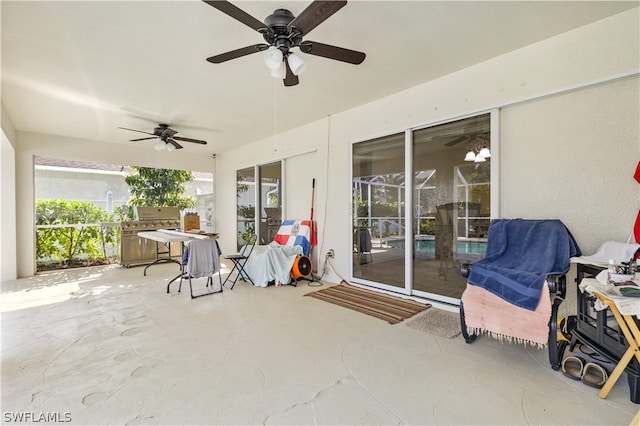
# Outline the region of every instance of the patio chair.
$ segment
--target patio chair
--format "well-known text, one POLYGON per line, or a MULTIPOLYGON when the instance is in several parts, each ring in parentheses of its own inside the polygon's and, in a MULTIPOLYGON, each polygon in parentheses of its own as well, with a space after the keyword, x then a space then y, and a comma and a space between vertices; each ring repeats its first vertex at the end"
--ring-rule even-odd
POLYGON ((485 258, 463 269, 462 276, 468 276, 466 289, 461 297, 460 316, 463 337, 467 343, 472 343, 479 334, 486 334, 503 341, 514 342, 548 348, 550 366, 557 371, 560 367, 563 353, 568 342, 558 338, 557 314, 566 293, 566 275, 570 267, 570 258, 581 255, 580 249, 569 231, 560 220, 495 219, 490 224, 485 258))
POLYGON ((228 281, 232 282, 230 289, 232 289, 239 278, 246 282, 248 281, 253 285, 255 285, 248 273, 246 272, 244 267, 255 247, 258 235, 254 234, 250 236, 248 241, 237 254, 230 255, 223 257, 227 260, 230 260, 233 264, 233 268, 223 283, 223 287, 228 281), (231 279, 235 271, 236 274, 232 281, 231 279))

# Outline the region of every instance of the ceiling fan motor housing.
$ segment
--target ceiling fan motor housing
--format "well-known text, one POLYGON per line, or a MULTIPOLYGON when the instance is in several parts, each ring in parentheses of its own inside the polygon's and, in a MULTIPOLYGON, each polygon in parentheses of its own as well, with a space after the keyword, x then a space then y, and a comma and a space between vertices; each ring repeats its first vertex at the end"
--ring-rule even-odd
POLYGON ((282 51, 285 56, 291 47, 298 46, 302 39, 302 34, 296 29, 290 32, 289 33, 288 25, 295 17, 288 9, 276 9, 274 13, 266 17, 264 22, 271 30, 271 32, 267 31, 263 33, 263 37, 267 43, 274 46, 282 51))
POLYGON ((168 129, 168 125, 166 124, 162 124, 162 123, 157 126, 159 127, 154 128, 154 132, 153 132, 155 136, 162 136, 164 132, 168 129))
POLYGON ((174 130, 170 128, 169 128, 167 124, 160 124, 159 126, 154 129, 154 135, 159 137, 160 139, 166 143, 168 142, 168 139, 173 137, 173 136, 178 132, 174 130))
POLYGON ((268 25, 274 32, 278 32, 278 30, 287 32, 287 27, 290 22, 294 19, 294 15, 289 10, 285 9, 276 9, 274 13, 270 15, 265 18, 264 23, 268 25))

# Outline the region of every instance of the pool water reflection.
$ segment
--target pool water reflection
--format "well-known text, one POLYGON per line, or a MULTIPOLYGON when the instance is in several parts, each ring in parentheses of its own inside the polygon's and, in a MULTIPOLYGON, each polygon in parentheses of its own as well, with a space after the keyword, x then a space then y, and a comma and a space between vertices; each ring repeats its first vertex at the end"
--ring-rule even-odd
MULTIPOLYGON (((484 255, 486 251, 486 241, 472 241, 458 240, 456 247, 456 253, 461 254, 473 254, 484 255)), ((435 240, 425 239, 417 239, 415 242, 415 250, 418 252, 435 253, 435 240)), ((405 249, 405 240, 389 240, 385 243, 391 247, 405 249)))

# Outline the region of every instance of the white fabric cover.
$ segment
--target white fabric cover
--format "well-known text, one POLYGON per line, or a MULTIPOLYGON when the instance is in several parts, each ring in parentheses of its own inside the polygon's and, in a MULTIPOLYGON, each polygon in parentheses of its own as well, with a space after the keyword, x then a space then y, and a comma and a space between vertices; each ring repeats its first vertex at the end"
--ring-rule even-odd
POLYGON ((594 255, 570 258, 572 263, 578 263, 598 265, 608 265, 608 260, 613 259, 618 264, 622 262, 627 262, 631 259, 635 252, 640 246, 640 244, 624 243, 622 242, 608 241, 603 243, 594 255))
POLYGON ((252 253, 243 268, 251 278, 256 286, 261 287, 267 287, 270 281, 279 281, 283 284, 289 283, 291 270, 296 257, 303 254, 303 248, 300 246, 282 246, 274 242, 272 242, 267 245, 256 245, 252 253))

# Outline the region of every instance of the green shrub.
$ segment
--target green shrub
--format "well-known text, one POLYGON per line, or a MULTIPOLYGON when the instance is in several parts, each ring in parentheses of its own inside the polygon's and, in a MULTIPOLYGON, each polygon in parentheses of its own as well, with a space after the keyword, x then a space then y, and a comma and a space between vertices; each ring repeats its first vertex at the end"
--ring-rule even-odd
POLYGON ((113 220, 111 215, 91 202, 69 201, 58 199, 36 201, 36 226, 48 225, 51 227, 36 227, 36 260, 38 265, 45 265, 53 261, 62 265, 108 258, 106 250, 107 245, 115 244, 116 232, 114 228, 104 228, 99 224, 113 220))

